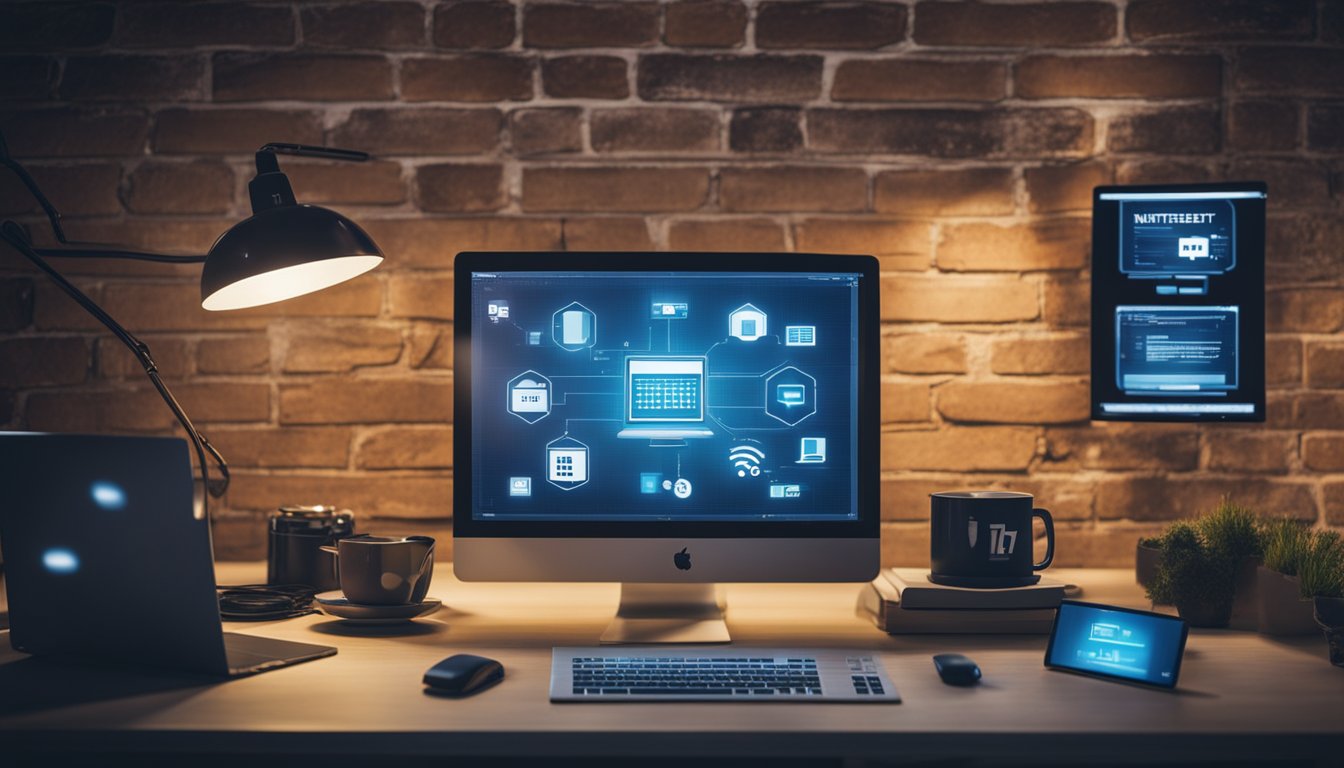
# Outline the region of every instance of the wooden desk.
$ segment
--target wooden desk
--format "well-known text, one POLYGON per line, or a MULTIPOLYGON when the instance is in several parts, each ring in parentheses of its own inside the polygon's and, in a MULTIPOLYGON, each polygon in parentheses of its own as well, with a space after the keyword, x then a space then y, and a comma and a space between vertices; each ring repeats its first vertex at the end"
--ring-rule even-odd
MULTIPOLYGON (((1045 670, 1041 665, 1046 637, 886 636, 853 613, 858 585, 729 585, 729 625, 738 644, 854 647, 878 650, 905 700, 901 705, 762 704, 551 704, 547 698, 551 645, 593 645, 617 606, 616 585, 463 584, 445 566, 437 569, 431 593, 445 600, 445 609, 407 628, 348 628, 324 615, 264 624, 227 624, 229 630, 339 646, 339 656, 217 685, 162 673, 80 670, 20 656, 0 642, 0 698, 12 701, 0 718, 0 750, 44 749, 229 754, 251 753, 655 756, 693 755, 881 758, 884 762, 928 758, 1001 758, 1045 762, 1211 759, 1339 760, 1344 753, 1344 670, 1330 667, 1320 635, 1285 641, 1232 631, 1192 631, 1178 693, 1154 691, 1045 670), (419 681, 425 669, 444 657, 464 650, 497 658, 508 668, 505 682, 471 699, 453 700, 426 696, 419 681), (929 656, 944 651, 966 652, 985 670, 984 684, 967 690, 945 686, 937 679, 929 656)), ((1057 571, 1052 575, 1082 584, 1088 599, 1142 606, 1130 571, 1057 571)), ((258 564, 221 564, 220 583, 253 583, 264 573, 258 564)))

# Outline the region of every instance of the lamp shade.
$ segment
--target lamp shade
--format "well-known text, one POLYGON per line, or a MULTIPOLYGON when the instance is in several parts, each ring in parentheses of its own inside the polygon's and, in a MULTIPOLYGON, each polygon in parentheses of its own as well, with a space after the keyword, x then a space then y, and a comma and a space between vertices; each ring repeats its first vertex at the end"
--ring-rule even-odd
POLYGON ((229 229, 212 245, 204 264, 201 281, 202 308, 210 311, 240 309, 277 302, 329 287, 369 271, 383 261, 383 255, 370 236, 349 219, 329 209, 310 205, 283 205, 259 212, 229 229))

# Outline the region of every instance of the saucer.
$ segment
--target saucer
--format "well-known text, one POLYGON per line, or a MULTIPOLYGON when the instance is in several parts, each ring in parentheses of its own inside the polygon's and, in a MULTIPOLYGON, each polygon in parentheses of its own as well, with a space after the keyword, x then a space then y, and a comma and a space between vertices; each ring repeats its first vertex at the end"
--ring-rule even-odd
POLYGON ((440 608, 442 603, 438 598, 428 597, 420 603, 391 605, 371 605, 355 603, 345 598, 342 592, 337 590, 318 594, 314 598, 322 612, 351 623, 373 625, 405 622, 432 613, 440 608))

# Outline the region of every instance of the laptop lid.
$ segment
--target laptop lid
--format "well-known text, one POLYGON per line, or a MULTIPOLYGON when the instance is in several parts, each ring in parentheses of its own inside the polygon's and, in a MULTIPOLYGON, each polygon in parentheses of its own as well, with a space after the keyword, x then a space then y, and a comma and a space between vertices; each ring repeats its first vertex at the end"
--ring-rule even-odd
POLYGON ((193 478, 186 441, 176 438, 0 433, 0 540, 5 562, 13 648, 27 653, 113 659, 121 663, 163 666, 215 674, 229 672, 216 595, 209 524, 192 516, 193 478))

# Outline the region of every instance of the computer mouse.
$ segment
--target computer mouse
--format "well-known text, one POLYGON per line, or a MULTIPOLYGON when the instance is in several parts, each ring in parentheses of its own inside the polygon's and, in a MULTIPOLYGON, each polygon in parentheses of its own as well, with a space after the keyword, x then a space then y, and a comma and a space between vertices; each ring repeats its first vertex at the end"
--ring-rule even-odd
POLYGON ((428 687, 425 692, 449 696, 468 696, 485 689, 503 679, 504 675, 504 667, 497 661, 484 657, 468 654, 458 654, 444 659, 429 669, 422 680, 428 687))
POLYGON ((982 674, 977 664, 969 658, 961 654, 941 654, 933 656, 934 667, 944 684, 959 686, 968 686, 976 684, 980 681, 982 674))

